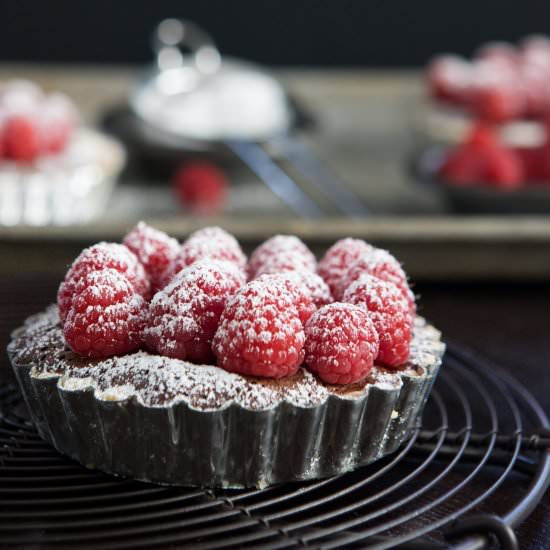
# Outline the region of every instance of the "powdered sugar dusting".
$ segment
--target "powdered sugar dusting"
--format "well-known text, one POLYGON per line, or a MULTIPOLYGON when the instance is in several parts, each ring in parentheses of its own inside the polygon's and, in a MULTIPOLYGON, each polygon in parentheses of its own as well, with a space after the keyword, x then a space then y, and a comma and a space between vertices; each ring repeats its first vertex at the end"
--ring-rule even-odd
POLYGON ((168 236, 166 233, 149 226, 141 220, 123 239, 124 245, 135 254, 145 269, 155 290, 160 285, 162 276, 165 270, 174 262, 180 251, 180 246, 177 240, 168 236))
POLYGON ((253 279, 263 274, 271 274, 289 271, 298 271, 315 272, 316 268, 316 260, 313 254, 305 244, 297 237, 293 235, 276 235, 263 243, 255 249, 251 256, 247 267, 249 278, 253 279))
POLYGON ((72 264, 59 288, 58 295, 58 304, 60 308, 60 312, 62 319, 66 316, 70 308, 77 283, 90 272, 110 268, 115 270, 124 275, 138 293, 145 298, 149 298, 150 287, 149 282, 143 267, 138 260, 134 253, 125 246, 117 243, 100 242, 82 251, 72 264))
POLYGON ((220 324, 213 341, 213 349, 219 364, 228 370, 245 374, 277 378, 294 374, 303 360, 303 348, 305 340, 302 323, 315 309, 310 299, 304 295, 291 283, 274 275, 265 275, 245 285, 235 296, 229 300, 220 320, 220 324))
POLYGON ((182 400, 198 410, 216 410, 234 403, 251 410, 266 410, 284 401, 299 407, 311 407, 321 404, 331 395, 349 399, 363 395, 372 384, 382 388, 400 388, 402 376, 423 376, 439 362, 444 346, 440 341, 440 333, 421 319, 417 319, 409 364, 398 371, 390 371, 379 365, 374 366, 368 379, 361 384, 344 387, 335 387, 323 383, 316 376, 301 367, 294 376, 277 380, 260 379, 227 372, 215 366, 198 365, 141 351, 130 355, 100 360, 85 359, 72 352, 66 347, 59 322, 57 308, 52 306, 43 313, 29 318, 24 327, 15 332, 8 351, 16 364, 34 366, 33 376, 63 375, 60 385, 65 389, 75 391, 92 386, 100 400, 126 399, 134 396, 147 407, 165 407, 182 400))
POLYGON ((318 268, 318 272, 328 285, 333 296, 337 300, 341 299, 348 283, 347 279, 348 275, 348 271, 352 263, 361 257, 362 255, 370 253, 374 249, 371 245, 360 239, 345 238, 338 241, 331 247, 327 251, 319 263, 318 268))
POLYGON ((319 308, 333 301, 329 287, 321 277, 315 273, 304 271, 289 271, 281 274, 281 276, 291 281, 307 295, 311 298, 316 307, 319 308))
POLYGON ((220 316, 228 299, 246 282, 241 270, 234 263, 211 260, 203 260, 195 263, 179 272, 169 284, 155 295, 150 305, 147 325, 144 331, 144 338, 149 347, 166 356, 183 359, 190 358, 196 361, 208 361, 211 357, 210 344, 218 325, 220 316))

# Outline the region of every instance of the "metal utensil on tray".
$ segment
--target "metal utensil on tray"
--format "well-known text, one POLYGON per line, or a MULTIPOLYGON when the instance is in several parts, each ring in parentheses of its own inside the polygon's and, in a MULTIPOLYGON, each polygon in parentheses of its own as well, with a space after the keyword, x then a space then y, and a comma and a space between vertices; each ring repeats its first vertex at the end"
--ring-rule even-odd
POLYGON ((227 149, 246 165, 281 199, 297 214, 304 217, 320 217, 323 213, 322 208, 282 167, 279 161, 283 161, 337 207, 340 212, 348 216, 361 216, 367 214, 367 209, 359 198, 329 170, 321 162, 304 142, 291 134, 295 113, 281 84, 261 68, 251 63, 227 57, 221 57, 209 35, 193 22, 167 18, 158 25, 154 37, 154 48, 156 52, 156 66, 146 74, 130 95, 130 107, 143 123, 149 140, 174 144, 183 150, 205 152, 227 149), (188 54, 183 53, 183 48, 189 50, 188 54))

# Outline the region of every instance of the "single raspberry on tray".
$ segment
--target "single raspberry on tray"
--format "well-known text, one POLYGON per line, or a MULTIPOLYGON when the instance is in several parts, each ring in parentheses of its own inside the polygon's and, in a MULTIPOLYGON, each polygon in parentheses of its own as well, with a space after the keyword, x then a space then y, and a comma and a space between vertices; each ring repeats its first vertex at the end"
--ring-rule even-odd
POLYGON ((223 171, 215 165, 210 162, 202 161, 198 161, 189 162, 180 167, 175 174, 173 183, 176 196, 182 205, 190 208, 193 213, 210 215, 220 212, 223 208, 226 200, 228 184, 227 178, 223 171))
POLYGON ((227 300, 236 293, 245 282, 244 274, 235 264, 225 261, 203 260, 186 267, 175 276, 171 283, 155 295, 149 307, 147 323, 144 332, 144 340, 148 347, 162 355, 175 358, 186 359, 200 363, 211 362, 213 358, 211 347, 212 339, 218 327, 219 321, 227 300))
POLYGON ((143 266, 149 278, 153 291, 159 290, 163 275, 169 266, 171 266, 177 257, 180 251, 180 246, 177 240, 170 237, 165 233, 147 225, 143 222, 139 222, 123 239, 123 244, 136 255, 143 266))
POLYGON ((150 293, 150 285, 143 267, 134 254, 123 244, 101 242, 88 248, 84 249, 72 264, 59 288, 57 297, 60 318, 64 320, 70 307, 75 290, 76 283, 90 272, 110 268, 122 274, 139 294, 148 300, 150 293))
POLYGON ((305 328, 306 339, 305 350, 305 362, 309 369, 317 374, 324 381, 330 384, 348 384, 362 380, 369 374, 379 350, 379 337, 373 323, 364 308, 349 303, 332 303, 321 308, 310 318, 305 328))
POLYGON ((313 254, 305 244, 298 237, 291 235, 276 235, 263 243, 255 249, 251 255, 247 266, 249 278, 253 279, 263 274, 270 274, 287 271, 302 271, 315 272, 316 268, 316 260, 313 254))
POLYGON ((221 228, 217 227, 206 227, 191 234, 182 245, 178 256, 170 267, 165 272, 162 277, 162 281, 163 285, 168 284, 173 277, 185 267, 190 265, 197 261, 206 259, 211 260, 229 261, 237 265, 244 272, 246 265, 246 257, 236 239, 230 234, 221 228))
POLYGON ((129 353, 140 347, 146 303, 125 276, 115 269, 105 268, 105 269, 90 271, 76 282, 74 298, 63 325, 63 330, 66 342, 74 352, 86 357, 93 358, 107 357, 129 353))
POLYGON ((344 301, 365 308, 379 336, 379 351, 376 359, 381 362, 391 367, 399 366, 405 363, 409 356, 412 336, 412 319, 409 313, 409 306, 400 289, 394 283, 368 275, 363 275, 349 286, 344 295, 344 301))
POLYGON ((347 286, 348 272, 350 267, 357 259, 373 250, 372 246, 362 240, 349 238, 345 238, 338 241, 331 247, 327 251, 319 263, 318 268, 318 272, 328 285, 332 295, 337 300, 341 300, 347 286))
POLYGON ((228 300, 213 341, 212 349, 217 358, 218 365, 226 370, 246 375, 274 378, 280 378, 294 374, 304 360, 304 330, 297 311, 285 286, 268 279, 264 276, 247 284, 234 296, 228 300))
POLYGON ((346 289, 355 281, 365 274, 373 276, 396 285, 407 302, 410 314, 414 315, 416 312, 415 298, 409 286, 407 276, 398 260, 391 254, 387 251, 382 249, 373 249, 369 253, 362 256, 352 264, 349 270, 346 285, 346 289))

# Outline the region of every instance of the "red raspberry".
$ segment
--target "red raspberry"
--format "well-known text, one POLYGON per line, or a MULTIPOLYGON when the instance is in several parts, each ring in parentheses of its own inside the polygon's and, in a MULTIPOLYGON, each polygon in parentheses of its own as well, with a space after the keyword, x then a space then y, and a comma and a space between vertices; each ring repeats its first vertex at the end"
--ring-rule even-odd
POLYGON ((212 339, 218 327, 219 320, 228 298, 235 294, 245 281, 242 271, 230 262, 211 261, 206 260, 195 263, 179 272, 170 284, 155 295, 150 305, 147 324, 144 333, 144 339, 149 348, 165 356, 190 360, 200 363, 211 362, 213 358, 211 347, 212 339))
POLYGON ((521 116, 526 107, 525 98, 519 86, 507 86, 487 84, 476 86, 472 92, 471 101, 474 112, 479 116, 486 120, 498 123, 504 122, 521 116))
POLYGON ((26 117, 18 115, 9 118, 6 122, 3 130, 4 152, 4 157, 17 161, 30 162, 36 159, 40 153, 40 140, 39 133, 34 123, 26 117))
POLYGON ((344 301, 355 305, 364 306, 379 336, 379 351, 376 359, 381 362, 391 367, 399 366, 405 363, 409 356, 412 337, 412 319, 409 313, 408 305, 399 288, 394 284, 369 275, 363 275, 348 287, 344 295, 344 301))
POLYGON ((478 151, 484 151, 499 146, 499 138, 495 127, 492 125, 480 122, 475 122, 471 128, 464 141, 464 144, 478 151))
POLYGON ((487 152, 485 160, 484 181, 493 184, 497 187, 503 189, 515 189, 522 186, 525 179, 525 177, 521 160, 515 151, 511 149, 503 147, 499 147, 487 152))
POLYGON ((304 325, 317 308, 310 293, 303 283, 298 284, 289 276, 291 272, 286 272, 277 274, 268 274, 262 275, 254 280, 261 281, 266 285, 273 288, 278 287, 280 292, 287 294, 292 303, 296 308, 300 319, 303 325, 304 325))
POLYGON ((63 329, 66 342, 74 352, 86 357, 94 358, 107 357, 129 353, 140 347, 144 316, 146 305, 143 299, 135 290, 124 275, 114 269, 102 269, 88 273, 78 280, 75 287, 75 293, 70 310, 64 322, 63 329))
POLYGON ((69 310, 78 281, 92 271, 102 270, 108 268, 113 269, 124 275, 134 288, 136 292, 145 298, 149 299, 150 289, 149 282, 142 266, 135 255, 126 246, 119 244, 102 242, 83 250, 72 264, 59 288, 57 298, 60 318, 64 320, 69 310))
POLYGON ((457 184, 495 183, 502 187, 515 187, 521 184, 525 178, 521 160, 516 151, 506 147, 499 143, 497 136, 493 129, 489 126, 478 124, 473 129, 464 143, 449 153, 439 170, 439 176, 445 180, 457 184))
POLYGON ((198 214, 205 214, 210 215, 220 212, 223 208, 226 199, 227 191, 227 179, 224 173, 217 167, 211 163, 203 161, 195 161, 184 164, 176 173, 174 179, 174 186, 176 195, 182 204, 191 208, 192 211, 198 214))
POLYGON ((325 281, 329 287, 332 295, 337 300, 341 300, 348 283, 348 270, 353 263, 363 255, 368 253, 373 250, 373 247, 362 240, 346 238, 338 241, 331 247, 327 251, 318 264, 318 273, 325 281))
POLYGON ((315 272, 316 268, 316 259, 309 249, 298 237, 290 235, 276 235, 258 246, 251 255, 247 266, 249 278, 252 279, 262 274, 271 273, 276 273, 286 271, 306 271, 315 272))
POLYGON ((333 301, 329 287, 320 276, 314 273, 306 271, 290 271, 279 274, 289 280, 299 288, 305 294, 310 297, 317 309, 333 301))
POLYGON ((373 323, 364 308, 346 303, 332 303, 321 308, 311 317, 305 327, 306 341, 305 362, 309 369, 317 374, 324 381, 330 384, 348 384, 362 380, 369 374, 378 353, 379 343, 379 338, 373 323))
POLYGON ((152 286, 152 290, 155 291, 159 289, 162 282, 162 278, 167 268, 173 264, 180 251, 180 246, 177 240, 170 237, 165 233, 147 225, 143 222, 139 222, 123 239, 124 245, 135 254, 143 266, 152 286))
POLYGON ((484 44, 476 51, 475 56, 478 59, 494 61, 501 63, 505 63, 515 68, 521 61, 520 53, 514 45, 509 43, 496 41, 497 42, 491 42, 484 44))
POLYGON ((183 244, 180 250, 180 254, 173 264, 163 275, 163 283, 166 284, 183 268, 190 265, 199 260, 207 259, 225 261, 229 261, 236 264, 244 272, 246 264, 246 257, 242 251, 236 239, 230 234, 218 227, 206 227, 191 234, 183 244))
POLYGON ((548 145, 544 145, 540 147, 516 147, 514 151, 521 163, 525 181, 528 182, 540 182, 550 179, 550 171, 546 159, 550 158, 548 145))
POLYGON ((274 378, 278 378, 294 374, 303 362, 305 335, 297 310, 283 285, 274 284, 271 280, 261 278, 247 283, 235 296, 229 299, 221 318, 219 327, 214 337, 212 348, 218 360, 218 365, 226 370, 246 375, 274 378))
POLYGON ((471 84, 473 72, 471 64, 467 61, 459 57, 451 55, 443 55, 437 57, 430 62, 427 69, 427 80, 430 93, 434 98, 451 103, 462 104, 466 102, 471 84))
POLYGON ((463 146, 458 146, 448 154, 438 170, 438 175, 443 181, 459 185, 470 185, 480 183, 483 178, 483 173, 484 159, 483 154, 472 150, 471 148, 463 146))
POLYGON ((58 93, 54 93, 45 97, 40 107, 40 111, 38 121, 40 131, 41 147, 45 152, 54 153, 58 153, 64 150, 70 138, 76 124, 78 117, 76 110, 73 104, 64 94, 58 93))
POLYGON ((357 260, 350 268, 347 280, 346 289, 355 281, 364 275, 370 275, 392 283, 398 287, 403 297, 407 302, 411 316, 416 313, 415 297, 409 286, 407 276, 398 260, 386 250, 378 249, 373 249, 370 253, 366 254, 357 260))

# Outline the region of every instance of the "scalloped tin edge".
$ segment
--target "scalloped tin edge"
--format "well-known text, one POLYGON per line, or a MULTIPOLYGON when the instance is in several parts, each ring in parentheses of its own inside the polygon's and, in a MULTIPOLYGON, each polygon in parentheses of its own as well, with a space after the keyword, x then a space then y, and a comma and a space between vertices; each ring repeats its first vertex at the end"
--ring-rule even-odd
POLYGON ((331 395, 322 404, 304 409, 284 401, 268 410, 250 410, 233 403, 223 409, 200 412, 181 400, 167 407, 147 407, 139 403, 135 396, 119 401, 99 400, 91 385, 75 390, 65 390, 60 383, 62 376, 33 377, 32 366, 17 363, 10 352, 10 359, 38 432, 60 452, 90 468, 121 476, 160 484, 227 488, 262 487, 285 482, 323 478, 343 473, 372 462, 394 451, 409 438, 426 401, 441 363, 445 346, 438 342, 433 365, 424 368, 427 374, 416 377, 403 375, 401 388, 383 388, 369 385, 368 391, 354 399, 331 395))

